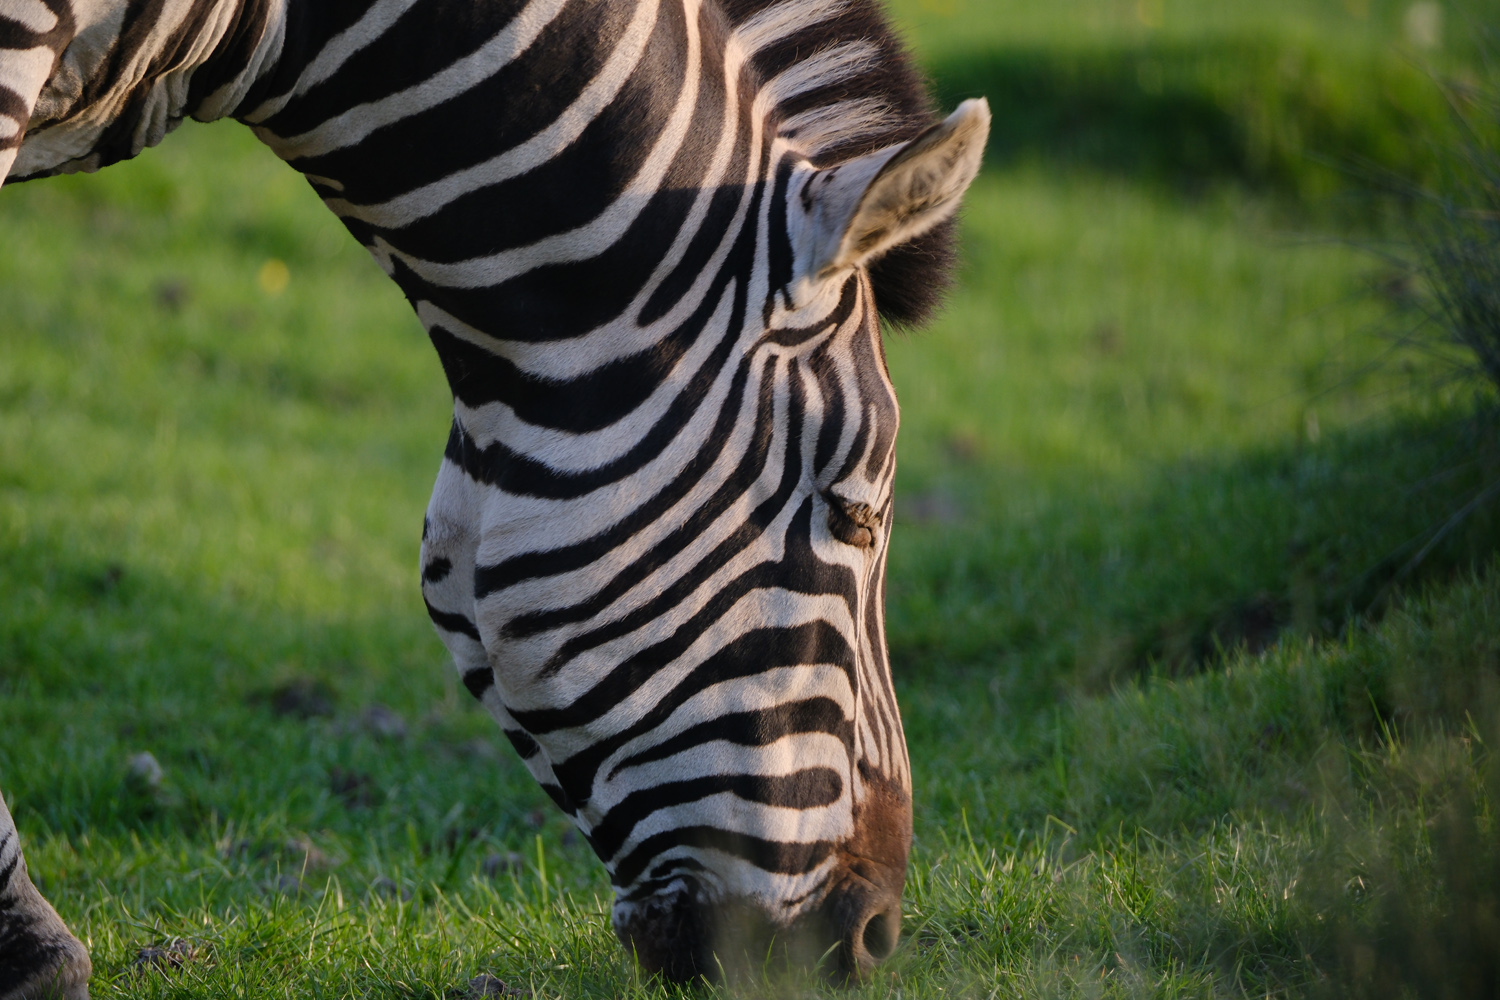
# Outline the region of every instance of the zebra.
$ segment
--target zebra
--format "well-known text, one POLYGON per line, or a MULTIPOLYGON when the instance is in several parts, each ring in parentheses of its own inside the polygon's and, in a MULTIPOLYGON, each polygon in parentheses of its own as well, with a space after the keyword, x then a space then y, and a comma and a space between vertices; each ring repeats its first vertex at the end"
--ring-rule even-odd
MULTIPOLYGON (((859 979, 896 948, 912 829, 911 772, 884 639, 884 593, 899 410, 883 353, 879 319, 914 325, 934 310, 952 270, 955 209, 978 171, 991 120, 983 99, 968 100, 942 120, 875 0, 0 0, 0 179, 19 181, 109 166, 159 142, 184 119, 237 118, 296 169, 406 295, 434 345, 454 397, 452 424, 423 526, 420 573, 425 606, 466 687, 494 718, 543 789, 575 823, 611 875, 613 931, 645 970, 676 982, 711 977, 774 944, 791 963, 822 963, 835 978, 859 979)), ((87 995, 88 954, 28 880, 14 823, 0 801, 0 998, 87 995)))

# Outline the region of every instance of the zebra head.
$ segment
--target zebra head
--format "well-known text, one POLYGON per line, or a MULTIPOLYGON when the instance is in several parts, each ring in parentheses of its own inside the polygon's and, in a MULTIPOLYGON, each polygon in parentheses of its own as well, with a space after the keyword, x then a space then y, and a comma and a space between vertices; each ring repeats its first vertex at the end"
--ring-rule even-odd
MULTIPOLYGON (((823 962, 835 976, 861 976, 895 949, 912 826, 909 764, 884 642, 883 581, 892 517, 898 406, 883 356, 870 262, 948 219, 977 171, 989 124, 987 104, 972 100, 916 138, 820 169, 785 138, 770 142, 766 183, 735 192, 745 216, 718 269, 695 272, 702 289, 663 322, 672 330, 695 326, 681 353, 645 372, 629 412, 650 418, 603 429, 619 437, 598 451, 561 436, 535 437, 508 412, 495 422, 464 402, 461 373, 457 418, 427 523, 424 563, 429 606, 471 689, 494 714, 538 781, 577 824, 613 876, 615 931, 646 969, 683 981, 777 953, 803 966, 823 962)), ((605 365, 552 360, 551 378, 598 379, 596 391, 613 392, 621 354, 609 348, 605 365)), ((428 323, 443 352, 452 320, 428 323)))

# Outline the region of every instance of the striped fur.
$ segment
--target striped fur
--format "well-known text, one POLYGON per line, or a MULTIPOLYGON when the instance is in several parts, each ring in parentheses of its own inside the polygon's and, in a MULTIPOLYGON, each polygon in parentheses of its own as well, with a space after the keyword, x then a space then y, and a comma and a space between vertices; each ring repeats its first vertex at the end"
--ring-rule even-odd
POLYGON ((104 166, 156 142, 184 117, 236 116, 300 172, 407 295, 435 345, 455 398, 453 425, 423 530, 422 587, 430 614, 469 689, 498 721, 540 783, 590 840, 616 884, 615 929, 648 967, 682 980, 711 969, 731 947, 778 934, 837 944, 844 971, 858 974, 893 946, 910 834, 910 772, 884 644, 883 590, 898 410, 883 358, 876 311, 907 321, 925 315, 945 283, 953 204, 977 166, 977 111, 934 132, 921 84, 871 0, 0 0, 0 121, 28 123, 0 137, 15 180, 104 166), (883 255, 838 241, 853 212, 894 241, 906 241, 883 255), (919 164, 917 137, 946 147, 919 164), (845 257, 817 257, 823 245, 845 245, 845 257))

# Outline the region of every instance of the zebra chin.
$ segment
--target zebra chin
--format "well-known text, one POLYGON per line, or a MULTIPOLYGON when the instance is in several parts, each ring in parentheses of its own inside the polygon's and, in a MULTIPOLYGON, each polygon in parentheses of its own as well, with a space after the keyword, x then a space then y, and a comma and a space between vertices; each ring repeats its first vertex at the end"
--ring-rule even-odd
POLYGON ((874 785, 856 811, 855 836, 841 845, 797 845, 808 854, 809 868, 797 875, 759 870, 748 880, 743 875, 748 862, 742 853, 726 865, 727 854, 717 850, 661 862, 654 877, 616 898, 611 921, 619 940, 645 971, 676 983, 748 984, 809 975, 837 986, 861 981, 896 951, 900 939, 901 907, 912 830, 909 794, 895 785, 874 785), (735 868, 739 877, 724 878, 735 868), (755 882, 754 892, 742 888, 755 882))

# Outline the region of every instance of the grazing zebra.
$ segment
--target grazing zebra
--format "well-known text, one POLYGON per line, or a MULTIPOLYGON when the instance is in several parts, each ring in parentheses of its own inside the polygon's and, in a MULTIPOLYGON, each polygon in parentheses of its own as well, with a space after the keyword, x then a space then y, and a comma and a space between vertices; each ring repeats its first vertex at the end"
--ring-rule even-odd
MULTIPOLYGON (((795 962, 833 956, 840 976, 859 977, 895 948, 911 832, 909 765, 884 645, 883 595, 898 414, 876 316, 915 322, 935 305, 951 262, 952 213, 978 169, 990 115, 979 99, 934 124, 922 86, 873 0, 0 0, 0 177, 21 180, 110 165, 160 141, 183 117, 240 119, 299 172, 406 294, 433 342, 454 394, 454 420, 423 529, 421 576, 426 606, 468 689, 497 720, 537 780, 586 836, 613 878, 613 929, 646 969, 682 982, 777 944, 795 962)), ((88 956, 27 879, 13 822, 0 805, 0 998, 86 994, 88 956)))

